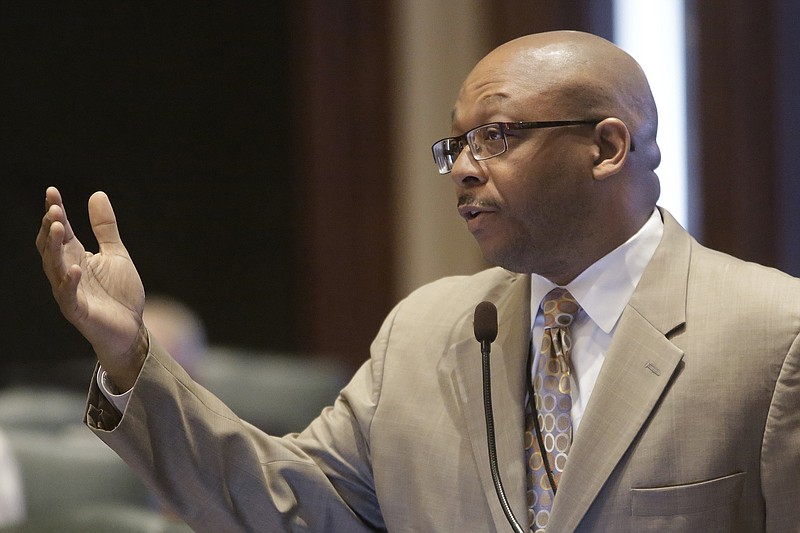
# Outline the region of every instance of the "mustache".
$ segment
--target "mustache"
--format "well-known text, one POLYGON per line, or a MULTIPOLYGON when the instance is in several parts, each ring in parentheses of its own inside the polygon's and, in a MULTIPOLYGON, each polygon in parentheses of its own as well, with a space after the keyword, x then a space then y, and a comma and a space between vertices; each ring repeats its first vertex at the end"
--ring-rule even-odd
POLYGON ((479 199, 475 196, 471 194, 466 193, 459 196, 457 203, 457 209, 465 206, 498 209, 499 205, 495 201, 486 199, 479 199))

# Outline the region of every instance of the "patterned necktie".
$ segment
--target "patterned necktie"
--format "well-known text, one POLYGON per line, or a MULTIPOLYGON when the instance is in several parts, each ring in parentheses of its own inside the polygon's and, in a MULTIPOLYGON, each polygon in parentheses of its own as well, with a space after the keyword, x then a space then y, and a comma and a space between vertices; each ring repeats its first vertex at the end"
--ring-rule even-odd
POLYGON ((542 305, 545 320, 543 337, 539 360, 533 375, 533 384, 536 419, 535 421, 530 399, 526 407, 526 426, 525 441, 528 483, 528 520, 531 531, 543 532, 549 520, 554 492, 551 487, 551 475, 556 487, 564 469, 572 437, 570 382, 570 363, 569 359, 571 344, 568 328, 580 310, 579 305, 566 289, 556 288, 545 296, 542 305), (542 442, 546 453, 542 454, 535 426, 537 422, 540 430, 542 442))

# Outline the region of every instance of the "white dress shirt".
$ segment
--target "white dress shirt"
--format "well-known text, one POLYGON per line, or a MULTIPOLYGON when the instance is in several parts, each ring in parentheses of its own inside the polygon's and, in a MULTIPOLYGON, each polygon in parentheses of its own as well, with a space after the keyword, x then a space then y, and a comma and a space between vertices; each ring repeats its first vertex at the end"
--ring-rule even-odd
MULTIPOLYGON (((659 212, 657 208, 637 233, 624 243, 593 264, 565 287, 579 303, 581 310, 570 328, 572 343, 571 361, 572 365, 570 378, 572 403, 571 414, 574 434, 576 433, 600 371, 620 317, 660 242, 663 232, 663 222, 659 212)), ((544 316, 540 306, 545 295, 558 285, 545 278, 533 273, 531 284, 531 316, 535 318, 532 325, 532 345, 535 351, 532 369, 537 367, 544 327, 544 316)))
POLYGON ((98 367, 97 381, 100 390, 103 395, 118 409, 120 413, 124 413, 125 409, 129 402, 132 392, 132 388, 123 393, 119 393, 115 386, 110 380, 102 367, 98 367))

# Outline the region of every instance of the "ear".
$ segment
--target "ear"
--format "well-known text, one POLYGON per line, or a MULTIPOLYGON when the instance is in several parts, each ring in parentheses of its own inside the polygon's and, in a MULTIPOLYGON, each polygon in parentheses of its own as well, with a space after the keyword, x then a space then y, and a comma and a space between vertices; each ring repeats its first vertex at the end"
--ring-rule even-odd
POLYGON ((594 131, 595 152, 595 159, 592 172, 595 180, 603 180, 618 173, 623 167, 631 150, 632 142, 627 126, 619 118, 607 118, 597 124, 594 131))

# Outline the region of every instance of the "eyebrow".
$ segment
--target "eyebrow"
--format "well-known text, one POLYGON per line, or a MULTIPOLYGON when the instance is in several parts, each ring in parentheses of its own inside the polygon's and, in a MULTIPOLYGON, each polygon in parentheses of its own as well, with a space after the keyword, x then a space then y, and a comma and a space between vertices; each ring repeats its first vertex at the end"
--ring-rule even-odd
MULTIPOLYGON (((506 100, 511 96, 504 92, 496 92, 484 96, 479 99, 478 104, 483 107, 488 107, 495 104, 497 102, 506 100)), ((451 126, 455 121, 455 116, 456 110, 454 106, 450 113, 450 118, 451 126)))

